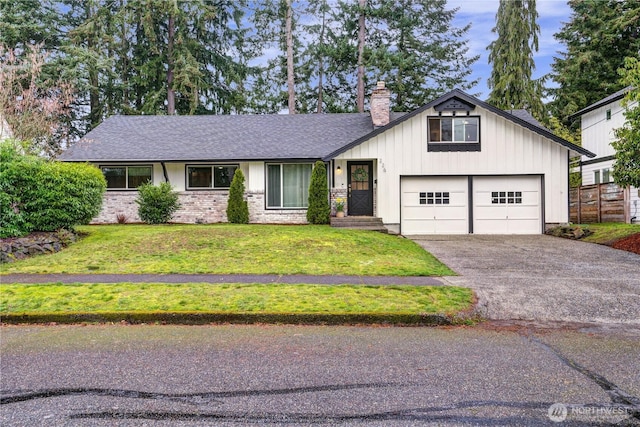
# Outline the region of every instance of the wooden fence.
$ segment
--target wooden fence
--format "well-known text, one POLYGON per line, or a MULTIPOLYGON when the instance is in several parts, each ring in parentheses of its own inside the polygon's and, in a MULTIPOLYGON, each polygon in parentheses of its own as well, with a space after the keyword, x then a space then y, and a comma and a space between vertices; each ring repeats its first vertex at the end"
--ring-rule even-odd
POLYGON ((570 221, 574 223, 626 222, 630 221, 628 207, 629 193, 628 188, 622 188, 614 183, 604 183, 600 184, 589 185, 570 189, 570 221))

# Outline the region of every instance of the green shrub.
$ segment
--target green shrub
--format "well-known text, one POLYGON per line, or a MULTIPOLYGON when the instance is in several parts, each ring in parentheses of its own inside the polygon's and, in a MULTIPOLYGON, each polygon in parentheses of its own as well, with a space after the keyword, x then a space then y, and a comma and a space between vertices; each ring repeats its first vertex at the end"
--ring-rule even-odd
POLYGON ((178 201, 178 194, 174 192, 172 186, 167 182, 160 183, 157 187, 150 182, 138 186, 138 196, 135 202, 139 205, 138 209, 138 213, 143 222, 150 224, 160 224, 169 222, 175 212, 179 209, 180 205, 178 201))
POLYGON ((249 224, 249 216, 248 203, 244 199, 245 188, 244 183, 245 179, 241 169, 236 169, 230 188, 229 193, 228 204, 226 212, 227 214, 227 218, 230 223, 245 224, 249 224))
POLYGON ((2 227, 0 233, 3 237, 23 235, 33 231, 53 231, 87 223, 101 211, 103 193, 106 189, 106 182, 101 171, 90 164, 63 163, 20 154, 14 146, 3 144, 0 153, 0 202, 1 206, 0 223, 2 227))
POLYGON ((307 221, 312 224, 328 224, 330 221, 330 208, 329 204, 327 176, 325 165, 322 161, 317 161, 314 166, 311 177, 308 200, 307 221))

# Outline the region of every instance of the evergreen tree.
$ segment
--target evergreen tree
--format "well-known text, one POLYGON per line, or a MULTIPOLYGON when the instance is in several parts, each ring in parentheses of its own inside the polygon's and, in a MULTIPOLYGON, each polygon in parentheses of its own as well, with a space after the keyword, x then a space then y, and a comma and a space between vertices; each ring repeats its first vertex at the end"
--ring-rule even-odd
POLYGON ((622 89, 624 85, 620 82, 617 70, 623 66, 625 57, 637 57, 640 50, 640 1, 601 0, 569 0, 573 12, 569 21, 554 37, 565 45, 565 51, 553 60, 551 77, 560 86, 549 91, 554 98, 549 106, 552 115, 561 119, 566 126, 578 127, 578 122, 571 122, 568 117, 581 109, 622 89))
POLYGON ((62 23, 53 0, 0 0, 0 43, 9 49, 16 51, 18 55, 27 50, 30 45, 40 45, 44 50, 48 51, 58 48, 60 41, 59 29, 62 23))
MULTIPOLYGON (((358 53, 362 16, 365 20, 365 30, 363 54, 364 68, 364 87, 370 87, 378 80, 385 80, 392 93, 392 103, 394 111, 409 111, 456 87, 466 90, 478 83, 466 81, 471 72, 470 65, 479 58, 468 56, 467 42, 464 38, 470 25, 461 28, 455 27, 452 23, 456 10, 447 9, 446 0, 368 0, 363 8, 353 1, 340 0, 332 15, 335 38, 330 43, 334 47, 331 52, 334 67, 332 79, 334 83, 333 94, 337 111, 353 110, 358 102, 355 89, 357 85, 358 53)), ((330 86, 324 93, 331 91, 330 86)))
POLYGON ((499 8, 496 17, 496 25, 492 31, 497 34, 497 39, 489 45, 489 62, 492 66, 491 76, 488 80, 488 87, 492 89, 488 99, 489 103, 504 110, 519 109, 526 109, 537 119, 542 121, 545 117, 542 99, 542 80, 532 80, 532 72, 535 68, 533 53, 538 51, 538 36, 540 29, 537 23, 538 14, 536 10, 536 0, 500 0, 499 8))
POLYGON ((227 211, 226 209, 227 218, 230 223, 245 224, 249 224, 249 218, 248 203, 244 200, 245 184, 244 186, 245 179, 241 169, 236 169, 230 188, 229 193, 227 211))
POLYGON ((624 114, 626 119, 625 125, 615 131, 616 139, 611 144, 616 151, 613 169, 613 175, 615 182, 622 186, 629 186, 640 187, 640 60, 636 57, 630 57, 625 59, 625 67, 619 71, 623 77, 621 81, 623 85, 629 85, 629 90, 623 100, 623 105, 626 109, 624 114))
POLYGON ((307 216, 307 221, 312 224, 328 224, 330 221, 330 212, 328 188, 327 174, 325 164, 321 161, 317 161, 314 166, 311 177, 309 189, 307 216))

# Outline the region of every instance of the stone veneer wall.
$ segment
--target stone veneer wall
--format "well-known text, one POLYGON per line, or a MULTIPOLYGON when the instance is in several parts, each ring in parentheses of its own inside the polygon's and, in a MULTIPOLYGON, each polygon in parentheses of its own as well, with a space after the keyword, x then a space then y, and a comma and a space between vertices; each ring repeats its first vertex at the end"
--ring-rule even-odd
MULTIPOLYGON (((197 191, 179 192, 179 200, 181 207, 172 218, 172 222, 183 223, 214 223, 227 222, 226 213, 228 198, 228 191, 215 191, 203 190, 197 191)), ((107 191, 103 198, 103 206, 99 215, 92 220, 92 224, 118 223, 118 215, 124 215, 127 222, 141 222, 137 212, 138 206, 135 202, 138 193, 134 191, 107 191)), ((264 192, 251 192, 246 194, 248 204, 251 223, 283 223, 302 224, 307 223, 306 216, 306 210, 276 209, 265 209, 264 192)))
POLYGON ((338 198, 342 198, 344 201, 344 209, 345 215, 348 215, 347 194, 347 188, 335 188, 330 190, 330 198, 331 216, 335 216, 336 212, 335 205, 335 200, 338 198))

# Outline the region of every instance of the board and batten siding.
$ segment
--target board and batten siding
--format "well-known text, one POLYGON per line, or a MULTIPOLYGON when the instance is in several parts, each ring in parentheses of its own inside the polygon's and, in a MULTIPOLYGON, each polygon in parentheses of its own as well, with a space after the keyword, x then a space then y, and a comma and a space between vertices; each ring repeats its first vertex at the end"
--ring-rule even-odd
MULTIPOLYGON (((595 159, 614 155, 615 151, 611 145, 611 143, 615 138, 614 130, 623 126, 625 122, 624 109, 621 104, 622 100, 618 100, 600 107, 581 116, 582 147, 598 155, 595 159), (606 114, 607 110, 611 110, 611 118, 607 121, 606 114)), ((583 155, 582 161, 592 160, 583 155)))
MULTIPOLYGON (((336 165, 346 171, 346 161, 356 159, 375 159, 376 189, 378 199, 376 215, 382 218, 384 223, 395 224, 400 223, 400 176, 465 175, 522 175, 537 174, 542 175, 544 184, 545 223, 562 223, 568 221, 568 149, 550 140, 489 111, 477 107, 471 115, 480 117, 481 152, 427 152, 427 117, 439 115, 432 108, 407 120, 336 157, 336 165)), ((347 187, 345 174, 336 177, 335 187, 347 187)))

